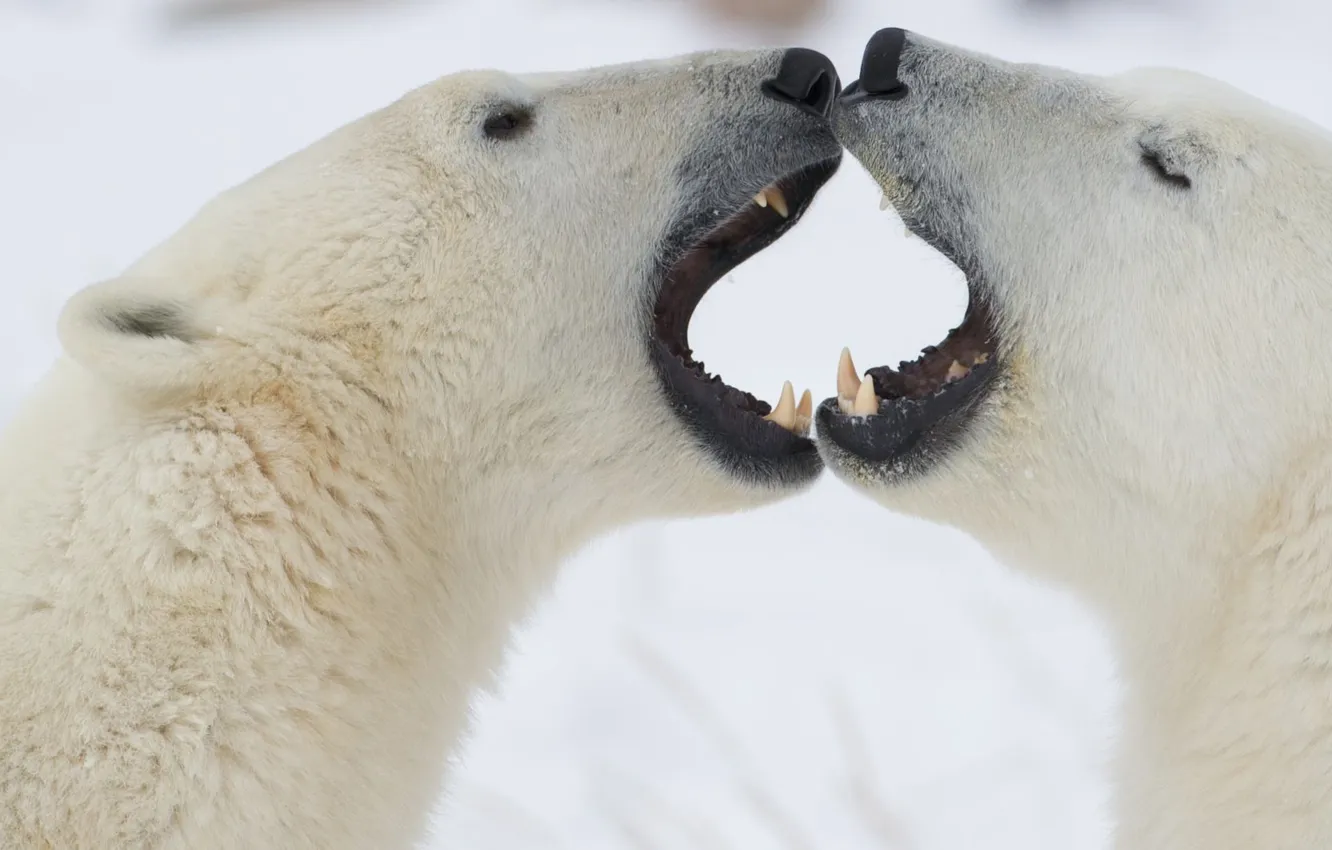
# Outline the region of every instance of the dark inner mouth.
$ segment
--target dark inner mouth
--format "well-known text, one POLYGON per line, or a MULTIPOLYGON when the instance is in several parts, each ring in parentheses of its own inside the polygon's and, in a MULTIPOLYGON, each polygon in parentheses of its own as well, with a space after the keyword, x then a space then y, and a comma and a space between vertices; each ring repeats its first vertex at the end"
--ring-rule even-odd
POLYGON ((955 328, 937 345, 927 346, 915 361, 902 361, 896 370, 886 366, 869 369, 867 374, 873 379, 876 394, 885 401, 925 399, 940 393, 952 385, 970 377, 973 372, 991 367, 996 353, 997 343, 987 302, 969 285, 971 295, 963 322, 955 328))
POLYGON ((837 169, 840 157, 833 157, 780 178, 766 187, 753 187, 754 194, 762 191, 767 197, 766 207, 747 197, 742 207, 725 218, 723 212, 709 209, 686 218, 666 244, 666 263, 653 314, 653 333, 663 377, 687 420, 714 433, 722 432, 736 448, 761 454, 778 454, 813 447, 799 432, 808 419, 793 429, 763 418, 773 412, 773 406, 709 373, 688 344, 688 325, 699 303, 711 287, 726 274, 780 238, 799 220, 821 187, 837 169))

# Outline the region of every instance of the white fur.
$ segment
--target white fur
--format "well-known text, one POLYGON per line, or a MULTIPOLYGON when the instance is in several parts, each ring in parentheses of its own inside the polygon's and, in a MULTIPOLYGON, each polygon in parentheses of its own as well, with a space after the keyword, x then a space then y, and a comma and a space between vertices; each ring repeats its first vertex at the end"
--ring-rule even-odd
MULTIPOLYGON (((191 223, 122 276, 73 297, 59 321, 65 356, 29 399, 0 442, 0 842, 4 848, 259 850, 406 848, 420 837, 450 754, 465 731, 470 694, 488 684, 510 633, 566 555, 597 534, 642 517, 731 511, 771 501, 791 488, 755 486, 720 469, 672 414, 647 357, 648 273, 664 228, 681 203, 680 162, 704 145, 746 156, 769 149, 743 133, 771 131, 759 118, 784 108, 762 98, 758 82, 777 68, 779 52, 704 55, 577 74, 519 78, 484 71, 446 77, 337 132, 210 203, 191 223), (480 131, 488 112, 506 100, 533 106, 537 126, 518 141, 490 142, 480 131), (163 334, 127 333, 113 322, 150 311, 164 322, 163 334)), ((732 187, 739 203, 763 185, 732 187)))
POLYGON ((1125 850, 1289 850, 1332 847, 1332 145, 1329 133, 1222 84, 1187 73, 1149 69, 1101 79, 1038 66, 1014 66, 913 36, 901 66, 908 97, 849 109, 837 118, 838 136, 910 214, 933 208, 942 227, 976 259, 999 311, 1004 377, 962 442, 918 477, 897 476, 824 447, 831 466, 887 506, 959 526, 1008 563, 1076 590, 1105 617, 1120 647, 1128 691, 1118 781, 1116 846, 1125 850), (1189 191, 1162 182, 1140 159, 1143 142, 1192 179, 1189 191))

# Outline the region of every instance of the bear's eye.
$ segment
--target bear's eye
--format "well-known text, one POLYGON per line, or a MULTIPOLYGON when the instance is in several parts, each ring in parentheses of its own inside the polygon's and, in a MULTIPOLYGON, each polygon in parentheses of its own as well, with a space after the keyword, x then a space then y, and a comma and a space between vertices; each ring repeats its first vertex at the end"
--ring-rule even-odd
POLYGON ((1174 187, 1182 189, 1190 189, 1192 185, 1191 178, 1168 165, 1160 152, 1146 147, 1141 147, 1141 162, 1160 180, 1174 187))
POLYGON ((524 134, 530 127, 533 121, 532 111, 526 107, 510 105, 498 109, 486 117, 482 128, 485 136, 490 139, 503 141, 517 138, 524 134))

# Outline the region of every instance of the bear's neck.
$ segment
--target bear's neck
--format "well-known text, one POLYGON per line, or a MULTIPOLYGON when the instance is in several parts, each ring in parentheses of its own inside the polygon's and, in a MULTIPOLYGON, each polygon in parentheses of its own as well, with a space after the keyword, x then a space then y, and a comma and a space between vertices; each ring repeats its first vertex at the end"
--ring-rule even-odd
MULTIPOLYGON (((524 620, 556 575, 559 565, 586 537, 576 518, 561 524, 559 503, 546 481, 526 486, 520 475, 497 476, 494 469, 478 470, 468 458, 431 457, 431 472, 410 468, 423 458, 383 457, 371 446, 359 446, 336 464, 318 463, 308 471, 317 491, 332 493, 351 479, 370 485, 328 506, 336 517, 324 526, 348 531, 328 541, 323 551, 359 553, 365 562, 348 561, 334 573, 346 576, 348 593, 355 600, 335 630, 323 638, 327 658, 362 657, 366 674, 360 696, 377 712, 369 719, 347 717, 348 727, 366 730, 368 744, 357 752, 375 761, 368 772, 409 777, 434 793, 440 789, 469 729, 473 697, 494 685, 515 627, 524 620), (409 469, 404 478, 385 477, 385 469, 409 469), (383 741, 382 729, 396 729, 391 742, 383 741), (359 634, 344 628, 346 622, 357 622, 359 634)), ((402 817, 424 819, 435 797, 400 796, 402 817)))
POLYGON ((1265 501, 1246 550, 1229 558, 1189 563, 1187 553, 1132 565, 1135 575, 1182 577, 1191 587, 1171 587, 1165 579, 1155 605, 1143 596, 1108 607, 1109 621, 1119 643, 1127 690, 1118 772, 1116 777, 1117 850, 1178 850, 1182 848, 1292 850, 1332 846, 1332 563, 1332 511, 1319 507, 1332 503, 1332 476, 1319 464, 1302 469, 1304 485, 1265 501))
POLYGON ((228 721, 214 729, 216 764, 265 765, 266 796, 244 803, 264 812, 212 812, 217 829, 268 822, 285 824, 280 834, 237 832, 231 846, 303 846, 311 835, 335 834, 349 846, 408 847, 420 838, 450 762, 466 732, 473 694, 492 683, 514 625, 526 614, 577 536, 532 526, 536 512, 470 472, 464 461, 439 471, 449 458, 428 459, 439 478, 424 477, 413 457, 352 393, 315 392, 298 383, 255 388, 243 404, 201 402, 178 418, 128 414, 124 428, 92 431, 86 444, 62 449, 71 459, 58 475, 83 478, 81 485, 48 484, 23 490, 76 494, 95 485, 97 498, 61 508, 84 524, 112 530, 99 561, 48 567, 88 580, 113 574, 144 597, 133 622, 111 622, 119 613, 97 607, 94 588, 59 590, 64 604, 115 629, 142 631, 144 645, 166 647, 189 628, 225 639, 180 649, 192 668, 211 670, 226 687, 206 688, 207 710, 228 721), (190 570, 154 561, 158 552, 191 552, 190 570), (147 458, 155 467, 137 470, 119 458, 147 458), (123 516, 138 516, 137 526, 123 533, 123 516), (176 632, 153 633, 155 623, 168 623, 176 632))

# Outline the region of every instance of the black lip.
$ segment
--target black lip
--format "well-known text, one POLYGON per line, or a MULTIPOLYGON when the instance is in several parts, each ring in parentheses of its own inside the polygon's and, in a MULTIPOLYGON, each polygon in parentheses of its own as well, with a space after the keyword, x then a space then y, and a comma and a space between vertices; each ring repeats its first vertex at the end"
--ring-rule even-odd
POLYGON ((820 190, 839 168, 842 153, 838 150, 784 175, 757 179, 743 190, 728 194, 746 200, 739 210, 719 223, 714 214, 684 217, 667 234, 655 272, 654 301, 649 348, 669 404, 690 432, 724 469, 742 478, 761 484, 790 485, 807 482, 820 474, 823 465, 814 443, 761 418, 771 411, 769 405, 707 373, 693 360, 687 337, 688 324, 698 303, 713 285, 736 267, 774 243, 798 223, 820 190), (788 219, 769 209, 762 209, 747 200, 760 189, 774 182, 783 187, 790 207, 788 219))
POLYGON ((836 398, 827 399, 820 405, 816 415, 819 436, 860 459, 874 463, 901 467, 893 471, 906 474, 922 471, 948 453, 964 439, 981 404, 991 391, 1002 368, 1001 362, 992 360, 972 368, 967 376, 924 398, 881 399, 877 416, 863 417, 842 414, 836 398))

